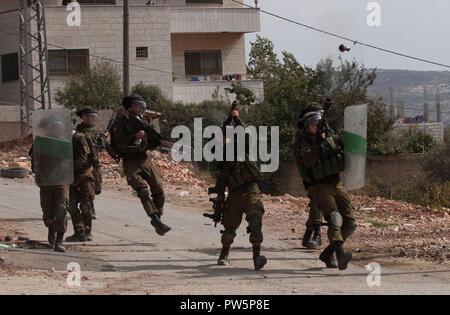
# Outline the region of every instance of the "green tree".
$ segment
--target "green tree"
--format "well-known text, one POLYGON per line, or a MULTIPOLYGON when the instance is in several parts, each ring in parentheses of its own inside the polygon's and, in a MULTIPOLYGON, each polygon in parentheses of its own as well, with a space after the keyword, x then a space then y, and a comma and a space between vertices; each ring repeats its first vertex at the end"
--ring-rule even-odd
POLYGON ((121 102, 122 97, 121 86, 121 78, 116 68, 109 61, 102 61, 94 64, 89 70, 71 75, 67 79, 63 88, 56 89, 55 101, 67 108, 74 107, 78 109, 89 106, 99 110, 116 108, 121 102))

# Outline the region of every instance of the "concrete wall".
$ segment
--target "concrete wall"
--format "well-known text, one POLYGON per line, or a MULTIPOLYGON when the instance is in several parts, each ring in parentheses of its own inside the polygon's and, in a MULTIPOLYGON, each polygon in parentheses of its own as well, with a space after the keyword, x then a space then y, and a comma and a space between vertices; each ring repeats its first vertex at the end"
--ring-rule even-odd
POLYGON ((416 129, 424 130, 432 136, 436 142, 442 142, 444 139, 444 126, 442 122, 438 123, 426 123, 408 124, 404 124, 396 125, 394 128, 394 132, 405 131, 403 130, 413 129, 418 128, 416 129))
MULTIPOLYGON (((377 178, 379 180, 388 182, 393 181, 407 182, 416 180, 422 176, 423 176, 423 171, 421 166, 423 154, 399 154, 401 155, 381 156, 371 156, 367 157, 366 166, 366 180, 377 178)), ((306 197, 306 192, 303 186, 302 180, 294 161, 288 162, 288 164, 282 176, 282 185, 285 189, 285 192, 294 196, 301 196, 306 197)))
POLYGON ((172 57, 173 71, 178 80, 190 80, 191 76, 185 76, 185 67, 184 52, 191 50, 220 50, 222 53, 222 74, 246 74, 245 45, 245 34, 228 33, 228 34, 215 33, 209 34, 172 34, 172 57))
MULTIPOLYGON (((231 102, 235 100, 235 96, 226 93, 225 88, 231 87, 231 82, 223 81, 203 81, 199 82, 181 81, 174 82, 173 93, 174 101, 178 101, 186 103, 198 103, 203 101, 212 99, 212 95, 219 87, 219 99, 227 100, 231 102)), ((257 103, 264 99, 263 81, 253 81, 240 81, 244 86, 252 90, 255 94, 257 103)))
MULTIPOLYGON (((130 66, 130 87, 141 81, 148 84, 154 84, 160 87, 166 97, 172 98, 172 67, 170 37, 169 11, 168 7, 148 6, 132 8, 130 12, 130 63, 146 68, 130 66), (149 57, 144 59, 136 57, 136 47, 148 47, 149 57)), ((67 12, 64 7, 47 7, 47 32, 48 42, 68 48, 89 48, 91 65, 99 59, 94 56, 104 57, 120 61, 122 60, 122 8, 114 6, 89 6, 89 10, 82 10, 81 27, 69 27, 66 22, 67 12)), ((51 87, 54 93, 57 87, 63 86, 66 76, 51 76, 51 87)), ((122 65, 118 63, 112 63, 117 67, 118 72, 122 73, 122 65)))
MULTIPOLYGON (((19 81, 13 81, 3 82, 1 76, 2 71, 0 62, 0 103, 5 102, 16 104, 20 104, 20 86, 19 81)), ((7 13, 0 15, 0 30, 14 34, 19 34, 19 27, 18 29, 19 16, 17 10, 16 12, 7 13)), ((19 45, 20 41, 18 36, 9 35, 2 32, 0 34, 0 55, 19 52, 19 45)), ((5 11, 15 9, 18 7, 17 0, 1 0, 0 11, 5 11)))

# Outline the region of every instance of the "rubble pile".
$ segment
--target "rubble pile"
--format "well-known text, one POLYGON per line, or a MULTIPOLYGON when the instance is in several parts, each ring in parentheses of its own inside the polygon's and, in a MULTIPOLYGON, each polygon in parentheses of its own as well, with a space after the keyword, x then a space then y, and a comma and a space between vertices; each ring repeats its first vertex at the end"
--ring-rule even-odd
POLYGON ((31 170, 31 160, 28 153, 32 143, 33 139, 31 135, 25 138, 21 138, 14 140, 0 143, 0 168, 7 167, 21 167, 26 169, 31 170))

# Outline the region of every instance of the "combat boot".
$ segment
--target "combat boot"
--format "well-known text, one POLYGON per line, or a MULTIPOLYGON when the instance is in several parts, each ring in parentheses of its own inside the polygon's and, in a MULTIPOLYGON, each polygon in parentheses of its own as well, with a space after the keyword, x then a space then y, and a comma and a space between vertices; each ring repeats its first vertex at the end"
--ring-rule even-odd
POLYGON ((230 247, 228 246, 223 246, 218 260, 217 265, 223 266, 231 264, 230 263, 230 261, 228 257, 229 255, 229 251, 230 247))
POLYGON ((48 231, 48 242, 51 247, 54 247, 56 238, 56 232, 52 229, 54 228, 49 228, 48 231))
POLYGON ((321 225, 315 225, 314 228, 314 234, 312 238, 311 242, 313 242, 318 245, 316 246, 318 247, 322 245, 321 232, 321 225))
POLYGON ((168 226, 163 223, 156 214, 153 214, 150 216, 151 220, 151 225, 154 227, 157 234, 162 236, 164 235, 171 230, 171 227, 168 226))
POLYGON ((93 237, 91 233, 92 232, 90 232, 86 234, 86 241, 93 241, 93 237))
POLYGON ((87 240, 87 239, 86 235, 84 231, 80 232, 75 232, 73 235, 66 238, 66 242, 86 242, 87 240))
POLYGON ((254 245, 252 246, 253 252, 253 258, 255 271, 261 269, 266 265, 267 261, 266 257, 261 255, 260 254, 260 245, 254 245))
POLYGON ((335 242, 334 247, 334 248, 336 255, 339 270, 343 270, 347 269, 348 262, 350 262, 352 258, 352 253, 348 251, 344 251, 343 244, 342 242, 335 242))
POLYGON ((320 224, 317 229, 317 226, 314 226, 314 230, 312 229, 307 229, 302 239, 302 246, 309 249, 317 249, 321 244, 321 239, 320 224), (311 237, 314 231, 314 235, 311 239, 311 237))
POLYGON ((54 250, 57 252, 65 252, 66 250, 64 246, 63 245, 63 241, 64 233, 62 233, 58 232, 56 238, 54 250))
POLYGON ((334 250, 332 246, 330 245, 326 247, 320 255, 319 258, 321 261, 325 263, 327 268, 338 268, 338 267, 335 260, 333 256, 334 254, 334 250))
POLYGON ((302 246, 308 248, 308 242, 310 242, 313 232, 313 230, 308 228, 307 228, 302 238, 302 246))

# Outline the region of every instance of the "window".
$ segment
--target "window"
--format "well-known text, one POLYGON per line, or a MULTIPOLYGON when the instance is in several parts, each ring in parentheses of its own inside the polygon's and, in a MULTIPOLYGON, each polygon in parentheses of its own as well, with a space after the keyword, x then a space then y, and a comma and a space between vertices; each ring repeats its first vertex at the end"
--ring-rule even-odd
POLYGON ((19 72, 18 57, 18 53, 12 53, 10 54, 6 54, 1 56, 2 81, 4 82, 11 81, 15 81, 19 79, 19 72))
POLYGON ((223 0, 186 0, 186 3, 216 3, 223 4, 223 0))
POLYGON ((185 71, 187 75, 217 75, 222 73, 222 68, 221 51, 194 51, 190 52, 185 52, 185 71))
POLYGON ((49 71, 51 75, 63 75, 72 73, 81 72, 89 69, 89 49, 69 49, 67 50, 49 50, 49 71))
POLYGON ((148 47, 137 47, 136 50, 136 58, 148 58, 148 47))

